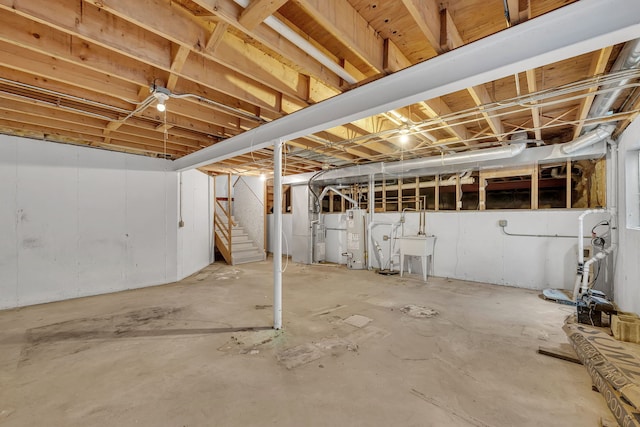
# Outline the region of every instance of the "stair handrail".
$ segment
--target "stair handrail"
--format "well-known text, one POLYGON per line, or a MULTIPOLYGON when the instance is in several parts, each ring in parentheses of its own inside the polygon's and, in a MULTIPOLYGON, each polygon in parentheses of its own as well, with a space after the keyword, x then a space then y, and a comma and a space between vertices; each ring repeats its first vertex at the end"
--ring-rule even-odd
POLYGON ((227 248, 230 259, 232 255, 232 227, 237 225, 232 218, 229 199, 227 199, 227 207, 224 206, 218 198, 215 199, 216 207, 214 210, 214 215, 217 223, 224 223, 224 219, 226 219, 226 227, 215 227, 220 230, 221 235, 226 239, 227 243, 227 248), (218 212, 222 211, 222 215, 218 212))

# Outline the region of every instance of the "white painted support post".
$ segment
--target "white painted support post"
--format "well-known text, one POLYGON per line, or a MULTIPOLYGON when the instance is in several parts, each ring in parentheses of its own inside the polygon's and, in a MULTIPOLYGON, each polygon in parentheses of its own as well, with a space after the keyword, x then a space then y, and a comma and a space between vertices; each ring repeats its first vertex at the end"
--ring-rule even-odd
POLYGON ((375 249, 372 245, 369 224, 373 224, 374 220, 375 200, 375 184, 374 175, 369 175, 368 188, 368 224, 365 228, 366 237, 365 237, 367 252, 367 269, 372 269, 372 263, 371 261, 373 252, 375 249))
POLYGON ((282 186, 281 182, 282 178, 282 151, 284 143, 281 139, 274 144, 274 165, 273 178, 274 192, 273 205, 274 221, 274 248, 273 257, 274 299, 273 303, 274 313, 274 329, 278 330, 282 328, 282 186))

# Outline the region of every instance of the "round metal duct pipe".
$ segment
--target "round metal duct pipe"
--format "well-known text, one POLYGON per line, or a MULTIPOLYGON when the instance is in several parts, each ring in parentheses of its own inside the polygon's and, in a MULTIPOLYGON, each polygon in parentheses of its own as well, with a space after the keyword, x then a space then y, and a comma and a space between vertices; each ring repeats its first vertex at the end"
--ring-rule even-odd
POLYGON ((590 146, 602 141, 611 136, 616 126, 615 124, 607 124, 599 126, 595 129, 583 135, 572 141, 562 145, 561 149, 563 153, 570 154, 574 152, 590 146))
POLYGON ((417 169, 442 166, 457 165, 514 157, 522 153, 526 149, 526 144, 511 144, 511 145, 454 154, 415 159, 399 162, 395 162, 392 164, 382 164, 383 173, 401 173, 417 169))

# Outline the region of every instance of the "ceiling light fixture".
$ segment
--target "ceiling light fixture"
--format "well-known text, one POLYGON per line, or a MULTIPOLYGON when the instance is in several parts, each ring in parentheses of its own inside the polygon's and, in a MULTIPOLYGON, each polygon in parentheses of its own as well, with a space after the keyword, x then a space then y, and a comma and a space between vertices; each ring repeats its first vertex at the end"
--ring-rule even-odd
POLYGON ((159 86, 152 86, 152 95, 157 101, 156 107, 159 112, 163 112, 167 109, 165 104, 170 97, 172 93, 166 88, 159 86))
POLYGON ((156 107, 158 111, 163 112, 167 109, 166 108, 165 102, 169 99, 169 96, 161 92, 157 92, 153 94, 157 98, 157 103, 156 107))
POLYGON ((408 135, 410 131, 407 127, 404 127, 400 129, 400 136, 399 140, 401 143, 405 143, 408 142, 409 138, 408 135))

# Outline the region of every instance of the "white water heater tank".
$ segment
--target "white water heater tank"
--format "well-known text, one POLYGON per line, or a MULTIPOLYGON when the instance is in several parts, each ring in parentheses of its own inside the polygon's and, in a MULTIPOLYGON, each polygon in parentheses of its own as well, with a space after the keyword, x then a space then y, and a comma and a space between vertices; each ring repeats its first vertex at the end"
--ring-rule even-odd
POLYGON ((366 269, 366 211, 362 209, 350 209, 346 211, 346 218, 347 246, 346 251, 343 255, 347 257, 347 267, 350 269, 366 269))

